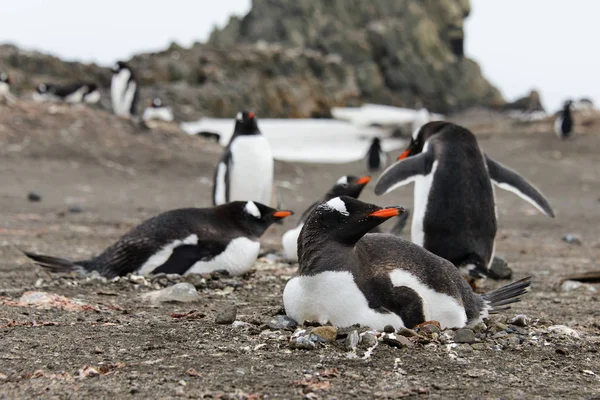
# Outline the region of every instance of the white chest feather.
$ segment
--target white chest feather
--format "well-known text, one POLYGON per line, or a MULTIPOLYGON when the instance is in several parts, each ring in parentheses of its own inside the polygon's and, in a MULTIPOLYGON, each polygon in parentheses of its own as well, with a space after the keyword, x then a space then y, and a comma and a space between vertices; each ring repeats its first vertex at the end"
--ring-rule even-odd
POLYGON ((425 320, 433 320, 438 321, 443 328, 460 327, 464 327, 468 321, 464 307, 454 298, 446 294, 437 292, 420 282, 418 278, 404 270, 397 269, 389 273, 393 286, 405 286, 410 288, 417 292, 423 303, 423 309, 425 320))
POLYGON ((266 205, 270 205, 272 197, 273 175, 273 158, 270 145, 266 138, 262 135, 250 135, 236 137, 233 142, 231 147, 232 161, 229 172, 229 178, 230 182, 229 191, 229 201, 234 201, 238 200, 242 201, 251 200, 259 202, 266 205))
POLYGON ((173 121, 173 115, 171 109, 168 107, 147 107, 144 112, 142 117, 144 121, 157 120, 167 121, 168 122, 173 121))
POLYGON ((100 99, 101 98, 101 94, 100 91, 96 90, 95 90, 85 95, 84 100, 85 102, 89 104, 93 104, 97 103, 100 99))
POLYGON ((301 223, 296 228, 286 231, 282 237, 282 242, 284 253, 287 259, 293 261, 298 261, 297 247, 297 243, 299 235, 301 230, 304 225, 305 224, 301 223))
POLYGON ((217 168, 217 173, 216 173, 214 185, 215 185, 214 196, 213 200, 215 205, 221 205, 227 203, 226 192, 226 183, 225 179, 227 168, 226 164, 220 161, 217 168))
POLYGON ((348 272, 327 271, 314 276, 300 276, 292 278, 286 285, 283 296, 285 309, 288 316, 300 323, 306 320, 317 321, 323 324, 328 322, 339 327, 350 326, 357 323, 381 330, 388 324, 398 327, 405 326, 402 320, 398 315, 391 313, 378 313, 369 307, 367 300, 354 281, 352 274, 348 272))
POLYGON ((10 93, 10 87, 8 83, 4 82, 0 82, 0 97, 4 97, 8 94, 10 93))
POLYGON ((260 242, 249 239, 245 237, 239 237, 232 240, 221 254, 209 261, 198 261, 185 273, 206 273, 221 270, 226 270, 232 275, 240 275, 250 270, 257 259, 260 249, 260 242))
POLYGON ((83 101, 84 94, 88 91, 86 87, 80 87, 79 89, 72 93, 71 93, 65 97, 64 101, 71 104, 80 103, 83 101))
POLYGON ((113 110, 117 115, 122 116, 130 116, 126 101, 127 97, 126 93, 130 88, 129 79, 131 75, 130 70, 124 69, 117 73, 112 75, 111 88, 111 98, 112 102, 113 110))
POLYGON ((433 162, 431 170, 429 174, 425 176, 420 176, 415 180, 414 195, 414 209, 411 230, 411 238, 414 243, 423 246, 424 242, 424 235, 423 224, 428 203, 429 195, 438 163, 437 160, 433 162))
POLYGON ((554 129, 556 134, 560 139, 563 135, 562 128, 562 124, 564 119, 562 114, 556 117, 554 124, 554 129))

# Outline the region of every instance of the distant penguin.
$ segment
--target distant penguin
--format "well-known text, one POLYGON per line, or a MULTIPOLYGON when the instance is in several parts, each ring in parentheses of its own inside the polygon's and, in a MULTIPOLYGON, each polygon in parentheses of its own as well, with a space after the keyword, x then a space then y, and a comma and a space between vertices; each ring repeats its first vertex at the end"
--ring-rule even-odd
POLYGON ((59 85, 48 83, 39 84, 34 95, 34 100, 41 102, 51 102, 60 101, 72 104, 76 104, 85 102, 91 104, 98 102, 101 96, 97 84, 86 82, 74 82, 66 85, 59 85))
POLYGON ((374 137, 372 141, 366 156, 368 170, 371 172, 375 172, 384 169, 387 163, 387 154, 382 150, 381 145, 381 141, 379 137, 374 137))
POLYGON ((258 203, 250 202, 234 202, 211 208, 193 208, 173 210, 163 213, 144 222, 133 229, 99 255, 88 260, 74 261, 30 253, 24 253, 38 265, 56 272, 78 271, 83 272, 97 271, 101 275, 109 278, 134 273, 145 275, 161 273, 173 274, 206 273, 223 269, 233 275, 242 274, 250 270, 257 258, 260 247, 259 238, 273 222, 291 215, 291 211, 279 211, 258 203))
POLYGON ((111 91, 112 106, 115 114, 120 117, 129 118, 135 114, 135 110, 138 94, 138 89, 136 80, 133 71, 125 62, 119 61, 115 65, 112 70, 111 91))
POLYGON ((264 204, 271 204, 273 189, 274 163, 270 144, 259 130, 254 112, 238 112, 233 135, 219 162, 214 176, 213 195, 213 204, 217 205, 236 200, 251 200, 260 202, 264 204))
POLYGON ((156 120, 160 120, 169 122, 173 121, 173 114, 171 108, 164 106, 160 98, 154 98, 149 102, 149 106, 144 110, 142 117, 144 121, 156 120))
POLYGON ((555 120, 554 128, 557 136, 561 139, 565 139, 569 138, 572 134, 574 123, 571 110, 571 106, 572 102, 570 100, 565 103, 563 109, 558 114, 555 120))
POLYGON ((523 178, 482 152, 474 135, 463 127, 446 122, 439 121, 428 123, 415 133, 407 150, 402 153, 398 161, 381 174, 375 187, 375 194, 381 195, 414 181, 414 205, 411 234, 413 242, 450 261, 458 267, 468 280, 486 277, 494 254, 494 243, 496 232, 496 205, 492 183, 501 188, 515 193, 549 216, 554 217, 552 209, 542 194, 523 178))
MULTIPOLYGON (((370 176, 357 177, 355 176, 342 176, 335 184, 325 195, 322 200, 327 201, 335 197, 346 196, 358 198, 366 185, 367 185, 371 178, 370 176)), ((319 200, 310 205, 301 216, 295 228, 287 231, 282 237, 282 244, 285 257, 291 261, 298 261, 297 247, 298 237, 304 225, 306 219, 310 213, 319 203, 319 200)))
POLYGON ((530 285, 530 278, 526 278, 482 295, 475 294, 453 264, 410 242, 390 234, 367 233, 375 227, 390 218, 402 213, 402 207, 381 207, 348 197, 337 197, 320 204, 310 213, 298 240, 299 267, 296 276, 289 280, 284 290, 283 299, 286 314, 297 322, 310 321, 342 327, 358 324, 382 331, 386 325, 391 325, 397 329, 403 327, 411 328, 426 321, 438 321, 442 328, 462 327, 475 324, 492 314, 509 308, 509 304, 519 301, 530 285))
POLYGON ((0 72, 0 102, 4 102, 10 104, 15 103, 15 99, 13 94, 11 93, 10 88, 12 81, 8 74, 4 72, 0 72))

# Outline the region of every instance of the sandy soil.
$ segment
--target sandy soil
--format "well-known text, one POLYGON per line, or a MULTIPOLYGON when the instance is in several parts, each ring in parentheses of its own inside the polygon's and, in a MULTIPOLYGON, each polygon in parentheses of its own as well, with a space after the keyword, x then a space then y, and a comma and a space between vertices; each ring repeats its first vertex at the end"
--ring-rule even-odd
MULTIPOLYGON (((39 106, 27 103, 12 107, 0 106, 0 349, 0 398, 176 398, 397 398, 404 397, 465 398, 600 398, 600 316, 598 284, 588 284, 570 292, 559 289, 562 275, 600 268, 600 135, 586 134, 562 143, 550 133, 522 134, 515 132, 481 136, 480 145, 494 158, 519 171, 546 194, 558 217, 549 219, 512 194, 498 190, 499 222, 497 254, 509 261, 515 279, 533 275, 533 290, 499 322, 522 313, 532 319, 528 327, 519 329, 520 338, 513 346, 493 337, 483 338, 484 347, 461 345, 452 351, 439 336, 422 334, 413 347, 398 349, 381 342, 366 359, 364 350, 349 351, 340 332, 340 340, 309 350, 290 350, 289 331, 268 329, 267 322, 282 309, 281 293, 295 267, 261 260, 255 272, 240 278, 207 277, 208 281, 200 290, 200 303, 152 305, 140 298, 153 288, 123 280, 114 283, 51 275, 29 264, 18 248, 72 258, 93 256, 139 222, 162 211, 180 207, 209 205, 212 171, 220 151, 216 145, 182 134, 171 126, 145 131, 101 111, 78 107, 39 106), (22 293, 32 290, 55 293, 90 305, 47 309, 17 305, 22 293), (215 323, 215 318, 235 304, 238 320, 249 323, 240 328, 215 323), (549 325, 565 325, 578 331, 578 338, 545 334, 549 325), (582 245, 569 245, 560 239, 566 232, 580 236, 582 245), (30 190, 42 195, 40 203, 26 200, 30 190), (82 213, 68 212, 74 206, 82 208, 82 213)), ((300 213, 341 175, 365 173, 363 162, 343 165, 276 164, 276 181, 290 183, 280 189, 284 206, 300 213)), ((363 200, 413 207, 410 187, 398 190, 383 198, 376 198, 368 186, 363 200)), ((264 238, 264 249, 278 250, 281 233, 294 222, 271 228, 264 238)), ((488 290, 507 282, 486 282, 488 290)))

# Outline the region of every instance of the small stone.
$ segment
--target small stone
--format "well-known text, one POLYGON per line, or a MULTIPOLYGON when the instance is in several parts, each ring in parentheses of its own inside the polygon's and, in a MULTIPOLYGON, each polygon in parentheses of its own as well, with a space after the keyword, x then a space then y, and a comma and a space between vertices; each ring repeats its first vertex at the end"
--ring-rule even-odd
POLYGON ((582 370, 582 372, 584 375, 588 375, 592 376, 596 375, 593 371, 589 370, 582 370))
POLYGON ((316 336, 316 341, 327 342, 332 342, 336 340, 337 334, 337 328, 333 326, 321 326, 313 328, 310 332, 310 336, 316 336))
POLYGON ((515 335, 508 335, 507 340, 508 345, 513 348, 519 345, 520 343, 520 339, 515 335))
POLYGON ((427 334, 431 334, 435 333, 439 335, 441 332, 441 330, 436 326, 432 324, 425 324, 427 325, 423 325, 420 329, 420 331, 427 334))
POLYGON ((457 343, 465 343, 470 344, 475 342, 476 340, 473 330, 464 328, 456 331, 454 337, 454 341, 457 343))
POLYGON ((79 213, 83 212, 83 208, 79 205, 70 205, 68 208, 68 212, 73 213, 79 213))
POLYGON ((414 343, 407 338, 408 337, 392 334, 385 334, 383 337, 383 342, 393 347, 400 348, 414 347, 414 343))
POLYGON ((204 289, 207 287, 207 283, 205 278, 198 274, 189 274, 184 276, 184 281, 189 283, 193 285, 196 289, 204 289))
POLYGON ((395 333, 396 331, 396 329, 391 325, 386 325, 383 330, 386 333, 395 333))
POLYGON ((497 280, 506 279, 511 279, 512 275, 512 269, 508 265, 505 260, 499 257, 494 257, 488 273, 489 278, 497 280))
POLYGON ((144 276, 132 274, 132 275, 129 276, 129 280, 131 283, 144 285, 148 285, 148 282, 144 276))
POLYGON ((561 239, 567 243, 570 244, 578 245, 582 245, 582 240, 576 235, 572 234, 568 233, 570 234, 565 234, 561 239))
POLYGON ((499 322, 496 322, 490 327, 490 331, 493 333, 498 333, 496 332, 504 331, 507 329, 507 325, 503 323, 499 322))
POLYGON ((240 328, 251 327, 252 325, 246 322, 242 321, 239 321, 237 320, 233 322, 232 325, 233 328, 240 328))
POLYGON ((483 332, 487 330, 487 326, 484 322, 480 322, 473 326, 472 328, 474 332, 478 333, 483 332))
POLYGON ((474 350, 471 345, 465 343, 461 343, 456 345, 455 350, 457 353, 461 355, 468 354, 472 353, 474 350))
POLYGON ((366 332, 362 334, 360 344, 365 346, 368 347, 372 347, 376 345, 378 341, 377 337, 371 333, 367 332, 366 332))
POLYGON ((272 330, 281 330, 279 329, 291 331, 295 330, 298 324, 292 319, 286 315, 276 315, 267 323, 268 327, 272 330))
POLYGON ((562 325, 554 325, 547 328, 549 332, 557 333, 557 334, 571 337, 579 339, 578 338, 580 337, 579 333, 575 330, 566 326, 562 325))
POLYGON ((138 386, 132 386, 129 391, 131 394, 135 394, 139 392, 139 390, 140 390, 138 386))
POLYGON ((578 281, 569 280, 565 280, 561 285, 560 288, 562 292, 568 292, 579 289, 583 286, 583 283, 578 281))
POLYGON ((42 196, 38 192, 32 191, 31 190, 28 194, 27 199, 31 202, 39 202, 42 200, 42 196))
POLYGON ((235 321, 237 313, 237 307, 233 304, 227 306, 217 313, 215 317, 215 323, 224 325, 231 324, 235 321))
POLYGON ((528 326, 529 322, 529 318, 522 314, 517 315, 508 321, 508 323, 517 326, 521 327, 525 327, 528 326))
POLYGON ((304 336, 292 337, 292 338, 290 342, 290 348, 295 349, 308 350, 312 350, 316 348, 316 342, 310 340, 308 335, 302 335, 304 336))
POLYGON ((473 349, 474 350, 481 351, 486 349, 487 347, 485 343, 474 343, 470 345, 473 349))
POLYGON ((354 350, 358 345, 360 341, 360 338, 358 333, 356 330, 352 330, 347 336, 345 341, 346 347, 346 348, 350 350, 354 350))
POLYGON ((418 335, 419 334, 415 331, 411 329, 405 328, 407 327, 403 327, 399 329, 397 333, 402 336, 407 337, 417 337, 418 335))
POLYGON ((509 335, 508 334, 506 331, 499 331, 492 335, 493 340, 494 339, 498 339, 503 338, 509 335))
POLYGON ((105 351, 98 347, 95 347, 93 352, 96 354, 103 354, 104 352, 105 351))
MULTIPOLYGON (((169 287, 142 295, 143 298, 151 302, 190 302, 199 301, 200 297, 194 286, 186 282, 184 283, 179 283, 169 287)), ((231 321, 235 320, 235 318, 231 321)))
POLYGON ((182 379, 183 380, 179 380, 178 383, 181 386, 186 386, 187 384, 187 382, 186 381, 182 379))

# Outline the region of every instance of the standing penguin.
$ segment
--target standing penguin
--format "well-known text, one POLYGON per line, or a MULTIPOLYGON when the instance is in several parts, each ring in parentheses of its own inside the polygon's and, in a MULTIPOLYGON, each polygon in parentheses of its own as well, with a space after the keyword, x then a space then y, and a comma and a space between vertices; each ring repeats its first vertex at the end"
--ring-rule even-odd
POLYGON ((113 111, 118 116, 126 118, 129 118, 135 114, 135 110, 138 94, 137 84, 133 70, 124 62, 120 61, 115 64, 112 71, 113 73, 111 83, 111 95, 113 111))
POLYGON ((260 202, 264 204, 271 204, 273 189, 274 163, 271 148, 269 143, 259 130, 254 112, 243 111, 238 113, 233 135, 219 162, 214 176, 213 195, 213 204, 218 205, 237 200, 251 200, 260 202))
POLYGON ((554 127, 556 135, 561 139, 566 139, 571 136, 573 129, 574 122, 572 116, 571 109, 572 101, 569 100, 565 102, 563 109, 558 114, 555 120, 554 127))
POLYGON ((0 72, 0 102, 5 102, 10 104, 15 103, 15 99, 13 95, 10 90, 10 86, 12 83, 12 81, 6 72, 0 72))
POLYGON ((225 270, 233 275, 243 274, 252 267, 258 256, 260 247, 259 238, 271 224, 292 214, 290 211, 278 211, 262 204, 250 202, 233 202, 213 208, 191 208, 168 211, 150 219, 137 226, 96 257, 87 260, 75 261, 30 253, 24 253, 37 264, 56 272, 78 271, 83 272, 97 271, 101 275, 109 278, 134 273, 145 275, 161 273, 173 274, 204 273, 220 270, 225 270))
POLYGON ((166 121, 168 122, 173 121, 173 115, 172 111, 169 107, 165 106, 160 98, 153 98, 149 103, 148 107, 144 111, 142 117, 143 121, 158 120, 166 121))
POLYGON ((298 322, 307 320, 342 327, 358 324, 381 330, 387 325, 411 328, 426 321, 437 320, 443 328, 460 327, 477 323, 490 314, 509 309, 508 304, 520 301, 520 296, 526 293, 530 284, 530 279, 526 278, 482 295, 475 294, 451 263, 410 242, 391 234, 367 233, 375 227, 390 218, 402 213, 402 207, 381 207, 348 197, 336 197, 317 206, 308 217, 298 241, 299 268, 295 277, 287 282, 283 295, 284 306, 287 315, 298 322))
POLYGON ((372 172, 378 171, 384 169, 387 163, 387 154, 382 150, 381 145, 381 141, 379 137, 374 137, 367 153, 366 157, 368 170, 372 172))
POLYGON ((552 209, 541 193, 517 173, 505 167, 482 152, 473 133, 462 127, 448 122, 438 121, 429 123, 414 133, 408 149, 401 154, 398 161, 381 174, 375 187, 375 194, 381 195, 414 181, 414 205, 411 234, 413 242, 455 264, 467 278, 474 279, 485 277, 493 258, 496 229, 495 199, 492 182, 501 188, 515 193, 549 216, 554 217, 552 209))
MULTIPOLYGON (((327 201, 335 197, 346 196, 358 198, 364 188, 370 181, 371 176, 358 177, 354 176, 341 176, 335 184, 325 195, 322 201, 327 201)), ((319 200, 310 205, 301 216, 296 227, 284 233, 282 237, 282 244, 285 257, 291 261, 298 261, 297 247, 298 237, 304 225, 306 219, 310 213, 319 203, 319 200)))

